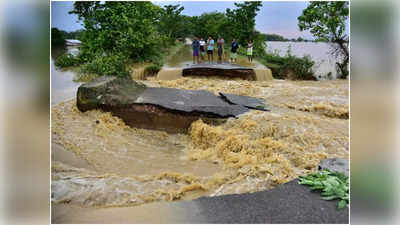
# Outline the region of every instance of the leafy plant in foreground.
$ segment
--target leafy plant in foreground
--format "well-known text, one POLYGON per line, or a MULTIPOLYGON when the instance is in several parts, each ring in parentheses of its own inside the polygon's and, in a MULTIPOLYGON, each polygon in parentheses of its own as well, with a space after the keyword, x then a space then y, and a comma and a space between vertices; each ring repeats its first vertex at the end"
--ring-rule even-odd
POLYGON ((69 53, 65 54, 64 54, 56 58, 55 62, 55 66, 60 67, 66 67, 77 66, 81 63, 78 57, 76 57, 69 53))
POLYGON ((340 199, 338 204, 338 208, 343 208, 348 205, 349 199, 349 184, 348 177, 341 173, 335 172, 331 172, 328 170, 323 170, 313 174, 309 174, 306 176, 299 176, 299 184, 308 185, 313 190, 322 190, 321 195, 323 200, 329 200, 340 199))
POLYGON ((146 67, 144 73, 145 71, 146 76, 152 76, 157 74, 161 69, 162 68, 158 65, 151 65, 146 67))

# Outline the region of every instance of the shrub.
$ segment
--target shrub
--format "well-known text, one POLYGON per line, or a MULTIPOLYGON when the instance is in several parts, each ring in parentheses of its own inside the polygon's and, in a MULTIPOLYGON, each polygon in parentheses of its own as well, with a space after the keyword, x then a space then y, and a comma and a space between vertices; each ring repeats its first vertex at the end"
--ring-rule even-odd
POLYGON ((55 62, 55 66, 60 67, 67 67, 76 66, 80 64, 81 63, 79 58, 78 57, 74 57, 72 54, 68 53, 66 54, 64 54, 56 58, 55 62))
POLYGON ((306 80, 315 80, 314 73, 312 69, 314 63, 309 56, 305 56, 300 58, 290 55, 284 58, 283 62, 284 62, 280 69, 280 74, 284 76, 287 75, 288 70, 292 70, 294 73, 294 77, 290 77, 293 79, 306 80))
POLYGON ((63 31, 60 30, 56 28, 52 28, 51 31, 51 43, 52 47, 57 46, 61 46, 65 45, 65 39, 63 31))
POLYGON ((129 75, 129 72, 127 68, 127 60, 125 57, 118 55, 110 55, 106 56, 99 56, 97 57, 92 61, 82 65, 81 68, 81 72, 86 73, 94 73, 100 75, 111 75, 123 77, 129 75))
POLYGON ((278 52, 276 51, 272 53, 267 53, 264 57, 260 58, 262 63, 271 69, 273 73, 274 78, 280 79, 291 78, 289 79, 310 80, 317 80, 314 76, 314 72, 312 68, 315 62, 311 60, 310 56, 297 57, 290 54, 290 48, 285 56, 280 56, 278 52))
POLYGON ((146 77, 147 76, 152 76, 157 74, 161 69, 162 68, 158 65, 149 65, 151 66, 147 66, 144 71, 146 77))
POLYGON ((166 57, 166 56, 159 54, 154 54, 152 57, 151 56, 149 61, 153 63, 153 64, 158 66, 161 67, 162 67, 162 66, 164 63, 164 57, 166 57))

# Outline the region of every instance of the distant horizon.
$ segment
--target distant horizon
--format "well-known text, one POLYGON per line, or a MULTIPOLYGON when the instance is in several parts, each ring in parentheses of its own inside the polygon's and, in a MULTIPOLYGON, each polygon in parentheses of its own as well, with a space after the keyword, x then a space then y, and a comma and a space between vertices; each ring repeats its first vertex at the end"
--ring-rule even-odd
MULTIPOLYGON (((296 39, 299 37, 309 40, 315 40, 316 38, 308 31, 300 31, 297 25, 297 17, 301 15, 303 9, 307 7, 309 1, 297 1, 295 2, 262 2, 263 4, 256 18, 256 30, 265 34, 276 34, 288 39, 296 39)), ((51 1, 51 28, 57 28, 69 32, 77 31, 84 28, 82 23, 78 21, 77 15, 67 13, 72 10, 74 1, 55 1, 57 2, 51 1)), ((235 9, 234 2, 227 1, 213 2, 175 1, 152 1, 152 3, 161 6, 172 4, 174 5, 179 4, 185 8, 182 12, 183 15, 192 16, 198 16, 204 13, 216 12, 221 12, 225 13, 227 8, 235 9)))

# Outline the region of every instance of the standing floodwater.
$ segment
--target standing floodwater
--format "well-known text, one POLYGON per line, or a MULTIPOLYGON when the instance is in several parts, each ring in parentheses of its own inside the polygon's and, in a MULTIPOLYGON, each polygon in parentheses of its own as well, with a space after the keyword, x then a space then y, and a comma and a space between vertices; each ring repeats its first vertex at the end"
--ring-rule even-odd
POLYGON ((71 69, 64 69, 56 68, 54 62, 57 57, 65 53, 69 53, 73 55, 78 55, 79 51, 78 47, 74 46, 75 47, 58 48, 52 49, 51 64, 51 104, 53 105, 62 101, 68 100, 76 97, 76 93, 77 89, 81 82, 73 81, 76 77, 77 73, 71 69))

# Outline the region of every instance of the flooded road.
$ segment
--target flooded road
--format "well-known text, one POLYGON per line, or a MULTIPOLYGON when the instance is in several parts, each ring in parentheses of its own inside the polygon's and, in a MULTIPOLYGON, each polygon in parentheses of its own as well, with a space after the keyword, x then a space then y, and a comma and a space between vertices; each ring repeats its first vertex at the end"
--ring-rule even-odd
MULTIPOLYGON (((144 83, 154 87, 167 87, 246 95, 260 98, 271 108, 270 112, 256 111, 252 110, 236 119, 230 119, 224 124, 217 126, 207 125, 200 120, 193 123, 189 134, 169 134, 165 132, 132 128, 127 126, 118 118, 98 110, 94 110, 83 113, 78 110, 74 99, 67 100, 67 96, 75 96, 78 83, 71 84, 72 76, 57 74, 52 73, 52 180, 51 189, 53 206, 70 216, 76 207, 123 207, 127 206, 144 207, 147 203, 191 199, 207 196, 252 192, 265 190, 316 170, 321 159, 336 157, 345 158, 349 157, 348 140, 348 115, 348 81, 341 80, 325 81, 288 81, 282 80, 262 81, 246 81, 238 79, 200 78, 193 77, 167 81, 150 78, 144 83), (54 98, 54 94, 62 92, 64 97, 54 98)), ((171 60, 169 66, 178 66, 186 62, 183 60, 171 60)))

